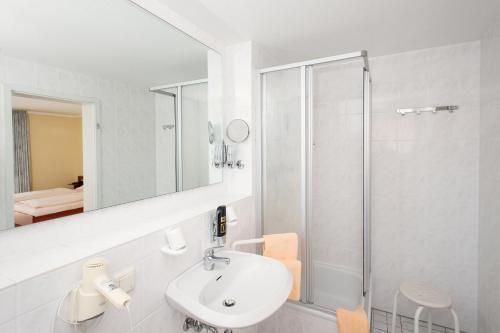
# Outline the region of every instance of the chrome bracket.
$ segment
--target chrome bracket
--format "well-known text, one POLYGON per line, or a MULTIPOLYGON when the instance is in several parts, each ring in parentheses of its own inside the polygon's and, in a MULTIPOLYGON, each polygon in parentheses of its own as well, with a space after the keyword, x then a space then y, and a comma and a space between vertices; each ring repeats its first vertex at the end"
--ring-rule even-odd
POLYGON ((204 329, 205 329, 210 333, 216 333, 218 332, 216 328, 189 317, 186 317, 186 318, 183 324, 183 331, 186 332, 190 329, 192 329, 196 332, 200 332, 204 329))

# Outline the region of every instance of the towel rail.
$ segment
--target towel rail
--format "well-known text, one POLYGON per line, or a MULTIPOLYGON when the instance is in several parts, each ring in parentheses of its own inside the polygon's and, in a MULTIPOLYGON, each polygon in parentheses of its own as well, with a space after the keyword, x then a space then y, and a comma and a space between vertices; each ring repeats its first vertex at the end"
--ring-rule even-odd
POLYGON ((459 108, 457 105, 448 105, 444 106, 423 107, 411 108, 400 108, 395 111, 403 116, 409 113, 415 113, 419 115, 423 112, 430 112, 434 113, 442 111, 447 111, 451 113, 452 113, 459 108))
POLYGON ((257 244, 264 243, 264 238, 254 238, 256 239, 240 240, 236 241, 232 243, 231 248, 233 250, 234 250, 239 246, 244 245, 257 244))

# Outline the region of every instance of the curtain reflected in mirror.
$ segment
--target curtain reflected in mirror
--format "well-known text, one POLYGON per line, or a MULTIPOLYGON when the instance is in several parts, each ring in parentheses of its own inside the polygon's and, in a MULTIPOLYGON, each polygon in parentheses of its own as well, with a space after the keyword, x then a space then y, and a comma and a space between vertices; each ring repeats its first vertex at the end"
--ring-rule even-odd
POLYGON ((12 114, 13 130, 14 158, 14 193, 29 192, 31 189, 31 177, 29 151, 29 140, 28 117, 27 111, 13 110, 12 114))

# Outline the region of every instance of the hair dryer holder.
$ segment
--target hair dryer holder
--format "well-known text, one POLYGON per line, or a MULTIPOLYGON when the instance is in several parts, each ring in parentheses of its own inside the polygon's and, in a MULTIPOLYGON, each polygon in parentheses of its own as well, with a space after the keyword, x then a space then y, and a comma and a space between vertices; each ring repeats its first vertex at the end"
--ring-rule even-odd
MULTIPOLYGON (((92 258, 85 263, 83 267, 83 277, 79 286, 71 291, 66 297, 70 296, 68 302, 66 302, 66 314, 63 319, 75 324, 81 322, 94 318, 104 313, 109 302, 118 309, 122 309, 127 308, 131 298, 107 273, 107 260, 103 258, 92 258)), ((133 271, 129 271, 124 278, 132 278, 133 271)))

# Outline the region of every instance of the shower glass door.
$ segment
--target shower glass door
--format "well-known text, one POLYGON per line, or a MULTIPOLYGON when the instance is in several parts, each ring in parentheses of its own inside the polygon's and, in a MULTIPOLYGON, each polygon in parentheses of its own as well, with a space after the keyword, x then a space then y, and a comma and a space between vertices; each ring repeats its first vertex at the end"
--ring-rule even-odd
MULTIPOLYGON (((298 68, 268 73, 263 78, 263 107, 265 111, 262 116, 264 130, 263 141, 263 166, 262 170, 263 184, 262 219, 267 222, 262 225, 263 233, 268 234, 294 232, 298 234, 300 242, 299 256, 304 266, 306 256, 305 227, 305 197, 304 193, 305 185, 304 179, 305 175, 304 164, 305 158, 304 129, 303 124, 304 115, 301 94, 301 77, 304 71, 298 68)), ((302 282, 307 279, 305 270, 302 271, 302 282)), ((304 296, 306 284, 303 284, 302 294, 304 296)))
POLYGON ((369 245, 367 241, 367 227, 366 188, 367 166, 366 141, 367 135, 366 100, 367 92, 365 64, 362 57, 347 60, 305 65, 262 73, 262 228, 264 234, 294 232, 299 235, 300 247, 299 255, 302 265, 301 302, 329 313, 339 307, 354 309, 362 300, 369 276, 369 245))
POLYGON ((362 279, 363 261, 363 60, 355 60, 315 65, 309 70, 308 91, 312 93, 308 110, 311 121, 310 166, 311 170, 309 186, 308 243, 311 274, 310 300, 317 306, 329 309, 344 308, 353 309, 361 302, 363 285, 362 279))
POLYGON ((181 134, 182 150, 181 154, 182 162, 182 190, 187 190, 192 189, 209 184, 209 165, 207 162, 207 156, 209 156, 209 143, 207 137, 208 111, 208 83, 199 83, 195 84, 185 85, 181 87, 181 106, 180 110, 181 126, 181 134))

